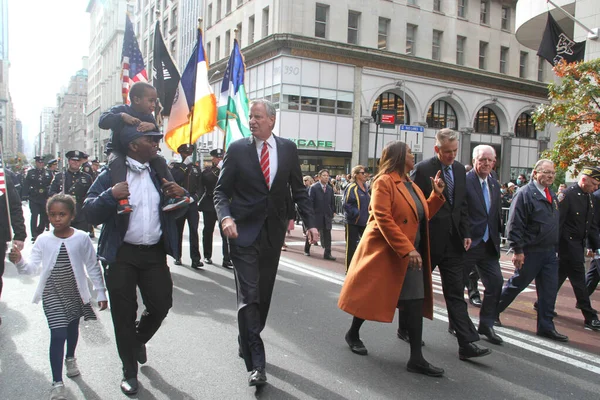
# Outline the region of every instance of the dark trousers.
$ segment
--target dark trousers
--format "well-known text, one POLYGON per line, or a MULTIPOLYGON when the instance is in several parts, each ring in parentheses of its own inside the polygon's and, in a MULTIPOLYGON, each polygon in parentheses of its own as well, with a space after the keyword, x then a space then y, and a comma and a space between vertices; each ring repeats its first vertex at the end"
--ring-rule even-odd
POLYGON ((5 267, 5 259, 7 248, 7 243, 3 241, 0 241, 0 253, 1 257, 0 262, 0 297, 1 297, 3 285, 3 279, 2 277, 4 273, 5 267))
POLYGON ((477 270, 474 265, 467 265, 465 268, 465 285, 467 289, 468 293, 470 299, 480 299, 480 295, 478 287, 478 282, 480 278, 479 274, 477 270))
POLYGON ((347 272, 361 237, 366 227, 350 224, 345 224, 346 236, 346 272, 347 272))
POLYGON ((191 202, 185 214, 176 221, 179 238, 179 252, 180 258, 183 254, 182 247, 183 232, 186 220, 188 221, 190 249, 190 257, 193 263, 194 262, 200 261, 201 257, 199 249, 199 237, 198 232, 199 218, 198 205, 194 202, 191 202))
MULTIPOLYGON (((459 346, 463 346, 469 343, 474 342, 479 340, 479 336, 468 314, 467 304, 464 299, 464 278, 465 256, 459 239, 455 237, 451 237, 444 252, 432 256, 432 265, 437 265, 439 269, 442 283, 442 287, 448 313, 449 323, 455 330, 459 346)), ((437 245, 432 242, 432 246, 437 245)))
MULTIPOLYGON (((321 246, 324 248, 324 256, 331 256, 331 229, 323 228, 324 229, 319 229, 320 241, 321 246)), ((311 244, 309 241, 308 235, 305 240, 304 253, 310 253, 311 244)))
POLYGON ((585 268, 584 263, 571 262, 567 259, 563 260, 559 258, 558 281, 558 292, 568 276, 577 301, 577 306, 581 311, 586 322, 589 322, 598 318, 596 311, 592 308, 585 280, 585 268))
MULTIPOLYGON (((493 328, 493 324, 497 314, 497 308, 503 284, 503 278, 500 267, 499 256, 492 241, 482 242, 473 248, 470 248, 465 257, 465 280, 469 281, 473 269, 481 279, 485 288, 484 295, 480 312, 480 325, 493 328)), ((475 290, 477 287, 477 280, 475 280, 475 290)), ((471 297, 471 288, 468 293, 471 297)))
POLYGON ((590 265, 590 267, 586 275, 586 286, 589 297, 594 293, 600 281, 600 259, 593 259, 590 265))
POLYGON ((521 269, 515 269, 514 275, 507 281, 502 291, 498 308, 498 313, 503 312, 512 302, 520 292, 524 289, 535 279, 536 288, 538 297, 538 307, 537 328, 538 332, 546 332, 554 330, 553 316, 557 294, 558 284, 558 262, 554 249, 545 251, 525 252, 525 260, 521 269))
POLYGON ((111 310, 117 347, 123 366, 123 374, 126 379, 137 377, 138 368, 137 355, 141 345, 149 341, 159 328, 172 305, 172 295, 173 285, 162 241, 156 245, 143 247, 124 243, 117 252, 116 261, 105 268, 105 279, 111 305, 111 310), (140 290, 145 309, 136 328, 137 306, 137 297, 136 286, 140 290))
MULTIPOLYGON (((211 212, 203 211, 203 222, 204 226, 202 236, 203 234, 203 250, 205 258, 212 258, 213 242, 213 236, 215 224, 217 223, 217 216, 216 212, 211 212)), ((223 262, 230 261, 229 248, 228 241, 221 227, 221 223, 218 223, 220 233, 222 240, 222 248, 223 262)))
POLYGON ((237 295, 239 338, 240 348, 248 371, 266 366, 266 358, 264 344, 261 338, 260 334, 265 327, 278 268, 281 251, 285 236, 274 238, 269 236, 266 222, 256 240, 249 247, 241 247, 236 245, 234 240, 230 241, 230 254, 234 267, 237 295))
POLYGON ((46 211, 45 203, 39 203, 29 200, 29 206, 31 214, 30 225, 30 232, 33 239, 43 233, 48 222, 48 217, 46 211))

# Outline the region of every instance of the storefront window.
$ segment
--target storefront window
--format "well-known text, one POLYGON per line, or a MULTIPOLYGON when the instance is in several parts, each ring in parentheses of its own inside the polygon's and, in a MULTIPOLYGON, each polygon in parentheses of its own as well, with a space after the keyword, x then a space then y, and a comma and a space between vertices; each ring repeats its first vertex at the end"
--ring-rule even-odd
POLYGON ((399 96, 394 93, 390 92, 382 93, 374 103, 372 111, 375 112, 378 108, 378 107, 381 102, 381 110, 396 110, 396 124, 410 124, 410 114, 408 108, 405 109, 403 99, 399 96), (404 114, 406 110, 406 119, 404 114))
POLYGON ((438 100, 433 103, 430 108, 428 113, 426 122, 429 128, 433 128, 437 129, 448 128, 455 130, 458 129, 458 126, 456 114, 454 110, 450 104, 443 100, 438 100))
POLYGON ((534 125, 531 115, 527 113, 522 113, 517 120, 514 130, 515 132, 515 136, 518 138, 536 139, 537 132, 534 125))
POLYGON ((477 114, 474 123, 474 129, 476 133, 493 134, 500 135, 500 128, 497 116, 491 109, 486 107, 482 107, 477 114))

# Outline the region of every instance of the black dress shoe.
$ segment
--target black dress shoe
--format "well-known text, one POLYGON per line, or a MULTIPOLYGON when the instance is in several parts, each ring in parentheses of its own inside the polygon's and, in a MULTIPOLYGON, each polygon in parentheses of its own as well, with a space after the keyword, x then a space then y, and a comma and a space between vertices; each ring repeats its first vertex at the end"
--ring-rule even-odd
POLYGON ((568 336, 560 334, 554 329, 555 330, 547 331, 539 331, 536 333, 538 337, 539 336, 544 337, 549 339, 561 342, 568 342, 568 336))
POLYGON ((212 265, 212 263, 213 263, 211 258, 205 258, 204 261, 205 264, 212 265))
MULTIPOLYGON (((533 309, 536 311, 538 311, 538 302, 536 302, 538 301, 534 302, 533 309)), ((553 311, 553 315, 554 317, 558 316, 557 312, 555 311, 553 311)))
POLYGON ((136 395, 139 389, 139 386, 137 378, 132 378, 126 379, 124 378, 121 382, 120 387, 122 392, 127 395, 136 395))
POLYGON ((493 325, 497 327, 501 327, 503 326, 501 321, 500 320, 499 316, 498 315, 494 321, 494 324, 493 325))
MULTIPOLYGON (((397 337, 402 340, 410 344, 410 340, 408 332, 408 330, 399 328, 397 331, 397 337)), ((422 339, 421 344, 421 346, 425 346, 425 343, 422 339)))
POLYGON ((471 358, 482 357, 491 354, 492 351, 489 349, 477 346, 476 344, 471 342, 463 346, 459 346, 459 360, 465 360, 471 358))
POLYGON ((174 264, 179 266, 183 265, 181 259, 175 259, 174 264))
POLYGON ((305 257, 306 256, 310 256, 310 252, 304 252, 305 257))
POLYGON ((267 377, 264 368, 255 368, 250 374, 248 381, 248 385, 251 386, 262 386, 266 384, 267 382, 267 377))
POLYGON ((203 269, 201 268, 205 265, 200 261, 193 261, 191 265, 191 268, 196 269, 203 269))
POLYGON ((330 254, 328 255, 324 255, 324 258, 325 260, 336 261, 336 258, 330 255, 330 254))
POLYGON ((481 307, 482 303, 481 299, 478 297, 472 297, 474 298, 470 298, 469 301, 470 304, 476 307, 481 307))
POLYGON ((363 342, 359 339, 351 339, 348 333, 345 335, 345 339, 350 348, 352 352, 361 355, 366 355, 369 353, 368 352, 363 342))
POLYGON ((585 329, 587 329, 595 331, 600 331, 600 320, 596 319, 595 320, 587 321, 586 321, 584 325, 585 329))
POLYGON ((233 265, 232 261, 228 260, 224 260, 222 264, 222 267, 228 269, 233 269, 233 265))
POLYGON ((429 376, 434 377, 439 377, 443 375, 445 371, 441 368, 436 367, 432 365, 425 361, 423 364, 415 364, 407 363, 407 370, 410 372, 418 373, 429 376))
POLYGON ((456 337, 457 336, 456 331, 454 328, 450 327, 448 327, 448 333, 456 337))
POLYGON ((488 327, 484 325, 480 325, 478 329, 478 333, 483 335, 487 337, 488 341, 494 344, 498 345, 503 343, 503 339, 495 333, 495 331, 492 327, 488 327))
POLYGON ((137 359, 138 363, 143 364, 145 364, 147 361, 147 356, 146 345, 142 343, 139 348, 137 356, 137 359))

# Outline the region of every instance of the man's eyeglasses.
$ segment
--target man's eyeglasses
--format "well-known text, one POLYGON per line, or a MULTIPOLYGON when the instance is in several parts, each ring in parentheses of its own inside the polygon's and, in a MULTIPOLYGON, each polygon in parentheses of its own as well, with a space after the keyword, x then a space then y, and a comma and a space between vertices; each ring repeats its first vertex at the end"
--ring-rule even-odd
POLYGON ((544 170, 539 171, 537 172, 540 173, 553 176, 557 174, 556 173, 555 171, 544 170))

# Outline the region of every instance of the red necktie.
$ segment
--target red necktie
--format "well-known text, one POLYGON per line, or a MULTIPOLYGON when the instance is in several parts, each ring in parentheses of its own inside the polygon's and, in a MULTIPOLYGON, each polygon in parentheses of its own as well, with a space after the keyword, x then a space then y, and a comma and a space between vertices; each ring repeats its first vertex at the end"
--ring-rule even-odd
POLYGON ((323 186, 323 192, 326 193, 326 186, 323 186))
POLYGON ((268 188, 270 188, 270 173, 269 152, 268 145, 266 141, 265 141, 262 148, 261 153, 260 163, 262 172, 263 174, 268 188))
POLYGON ((549 203, 552 203, 552 198, 549 190, 547 186, 544 191, 545 191, 546 197, 549 203))

